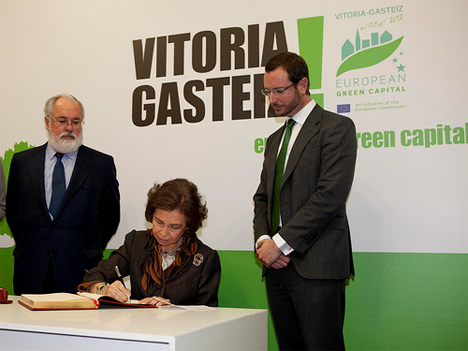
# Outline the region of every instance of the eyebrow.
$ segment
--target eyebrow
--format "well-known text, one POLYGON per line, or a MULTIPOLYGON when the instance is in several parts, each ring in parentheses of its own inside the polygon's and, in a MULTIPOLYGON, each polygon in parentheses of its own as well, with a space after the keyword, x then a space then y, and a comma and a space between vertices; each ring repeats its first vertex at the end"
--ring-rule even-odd
MULTIPOLYGON (((68 120, 69 118, 65 116, 59 116, 55 119, 64 119, 68 120)), ((70 120, 83 120, 79 117, 71 117, 70 120)))
MULTIPOLYGON (((181 227, 184 225, 181 223, 172 223, 168 225, 173 226, 177 226, 181 227)), ((153 215, 153 218, 158 221, 162 223, 164 223, 164 221, 163 221, 155 215, 153 215)))

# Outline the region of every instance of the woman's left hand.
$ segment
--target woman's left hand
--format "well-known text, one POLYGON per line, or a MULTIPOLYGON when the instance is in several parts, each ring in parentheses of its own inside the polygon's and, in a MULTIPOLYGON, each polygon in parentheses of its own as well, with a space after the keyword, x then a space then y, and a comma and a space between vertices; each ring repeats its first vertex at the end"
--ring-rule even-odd
POLYGON ((148 297, 143 299, 138 302, 141 304, 154 305, 158 307, 161 306, 165 305, 170 304, 170 300, 159 297, 153 296, 155 297, 148 297))

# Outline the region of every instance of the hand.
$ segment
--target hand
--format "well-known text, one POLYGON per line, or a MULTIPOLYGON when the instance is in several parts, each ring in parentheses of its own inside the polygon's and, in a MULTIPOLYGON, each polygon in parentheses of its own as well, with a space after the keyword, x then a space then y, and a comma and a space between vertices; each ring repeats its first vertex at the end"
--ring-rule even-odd
POLYGON ((270 268, 279 269, 286 267, 290 261, 292 259, 288 256, 283 255, 285 254, 281 254, 279 258, 269 267, 266 268, 270 268))
POLYGON ((282 254, 281 250, 276 246, 275 242, 271 239, 266 239, 259 242, 257 248, 256 255, 264 265, 268 268, 279 259, 282 254))
POLYGON ((155 305, 157 307, 165 305, 170 304, 170 300, 159 297, 153 296, 155 297, 148 297, 143 299, 139 301, 139 304, 155 305))
POLYGON ((121 282, 117 280, 108 286, 104 290, 103 295, 105 295, 111 297, 116 300, 121 302, 125 302, 129 300, 131 295, 131 291, 124 286, 121 282))

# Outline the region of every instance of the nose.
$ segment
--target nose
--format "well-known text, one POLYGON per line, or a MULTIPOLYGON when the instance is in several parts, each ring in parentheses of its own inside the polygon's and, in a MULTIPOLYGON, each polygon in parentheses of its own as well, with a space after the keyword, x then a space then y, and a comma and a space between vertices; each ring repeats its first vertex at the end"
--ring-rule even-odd
POLYGON ((67 121, 67 123, 65 127, 65 130, 70 132, 73 131, 73 127, 71 121, 67 121))
POLYGON ((275 95, 273 92, 268 95, 268 96, 270 104, 275 102, 277 99, 276 93, 275 95))
POLYGON ((168 231, 168 227, 165 226, 161 228, 160 231, 161 236, 164 237, 166 236, 168 231))

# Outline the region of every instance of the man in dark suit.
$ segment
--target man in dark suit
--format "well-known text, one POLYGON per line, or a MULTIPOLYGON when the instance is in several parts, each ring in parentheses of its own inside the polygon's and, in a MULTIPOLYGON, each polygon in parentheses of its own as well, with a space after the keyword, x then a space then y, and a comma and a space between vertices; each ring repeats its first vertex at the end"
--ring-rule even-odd
POLYGON ((357 149, 354 124, 349 118, 324 110, 310 97, 308 68, 303 58, 293 53, 284 52, 273 56, 265 67, 263 94, 269 98, 270 104, 277 116, 288 116, 289 127, 283 126, 269 137, 265 151, 264 162, 259 186, 254 197, 255 206, 254 227, 257 257, 263 262, 268 299, 280 350, 344 350, 343 329, 345 305, 345 282, 354 272, 350 235, 345 205, 353 180, 357 149), (277 171, 282 148, 286 159, 284 170, 277 171), (275 193, 275 178, 278 182, 275 193))
POLYGON ((45 123, 48 134, 48 143, 32 149, 15 154, 12 159, 8 181, 7 198, 7 220, 15 240, 16 246, 13 253, 15 259, 14 272, 14 294, 66 292, 75 293, 87 269, 95 267, 102 257, 103 252, 108 242, 115 233, 120 220, 120 196, 114 162, 112 157, 82 145, 82 127, 84 116, 84 110, 82 104, 74 96, 64 94, 51 97, 45 104, 45 123))

